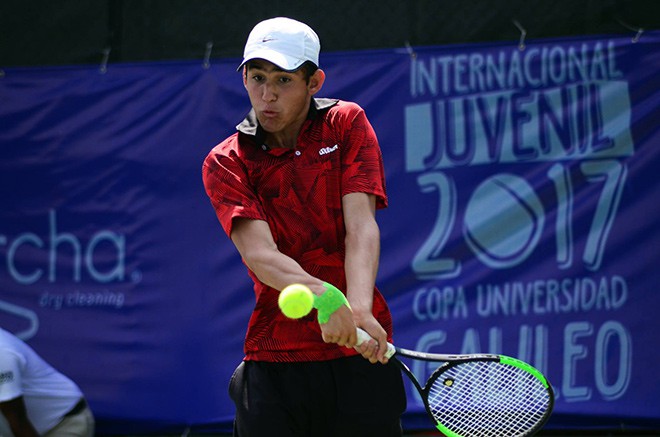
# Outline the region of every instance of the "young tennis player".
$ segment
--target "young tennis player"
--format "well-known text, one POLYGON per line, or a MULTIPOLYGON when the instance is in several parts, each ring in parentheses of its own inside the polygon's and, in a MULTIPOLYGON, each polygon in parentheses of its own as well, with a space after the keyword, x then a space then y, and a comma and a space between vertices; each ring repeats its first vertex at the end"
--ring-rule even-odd
POLYGON ((401 436, 400 418, 406 404, 401 372, 384 357, 388 341, 392 340, 391 314, 375 283, 379 259, 380 235, 374 211, 387 205, 382 157, 376 135, 363 110, 356 103, 315 97, 324 84, 325 74, 319 67, 320 39, 308 25, 280 16, 257 24, 248 37, 240 69, 252 109, 233 134, 210 152, 203 165, 203 182, 221 225, 238 250, 254 283, 256 304, 248 324, 244 347, 245 357, 230 380, 230 394, 236 406, 234 436, 401 436), (318 310, 300 319, 289 319, 278 309, 278 293, 293 282, 307 285, 317 297, 318 310), (356 349, 356 326, 365 330, 374 339, 356 349))

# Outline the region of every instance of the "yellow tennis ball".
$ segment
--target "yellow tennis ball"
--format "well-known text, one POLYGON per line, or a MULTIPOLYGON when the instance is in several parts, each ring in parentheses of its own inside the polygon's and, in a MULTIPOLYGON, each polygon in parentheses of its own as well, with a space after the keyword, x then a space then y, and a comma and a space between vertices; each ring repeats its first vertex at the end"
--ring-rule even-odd
POLYGON ((282 312, 289 318, 296 319, 303 317, 310 313, 313 307, 314 299, 313 293, 311 291, 308 287, 302 284, 291 284, 283 289, 280 294, 278 300, 278 304, 282 312))

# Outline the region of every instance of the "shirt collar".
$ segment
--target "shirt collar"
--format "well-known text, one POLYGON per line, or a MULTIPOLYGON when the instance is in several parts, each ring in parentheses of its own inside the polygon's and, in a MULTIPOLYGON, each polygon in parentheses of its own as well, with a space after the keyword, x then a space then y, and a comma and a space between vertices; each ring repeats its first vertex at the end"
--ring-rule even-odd
MULTIPOLYGON (((255 137, 258 144, 262 143, 266 133, 260 128, 254 109, 251 109, 247 116, 241 123, 236 126, 236 129, 241 133, 255 137)), ((320 111, 330 108, 338 103, 338 99, 318 98, 313 98, 309 110, 307 117, 308 120, 314 119, 320 111)))

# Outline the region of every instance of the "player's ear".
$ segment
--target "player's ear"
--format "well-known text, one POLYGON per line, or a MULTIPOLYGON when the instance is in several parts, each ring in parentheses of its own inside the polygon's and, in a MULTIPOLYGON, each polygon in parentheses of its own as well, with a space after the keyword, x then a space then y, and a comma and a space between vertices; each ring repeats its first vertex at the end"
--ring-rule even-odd
POLYGON ((318 68, 310 78, 308 86, 309 91, 311 95, 315 95, 322 87, 326 77, 324 71, 318 68))

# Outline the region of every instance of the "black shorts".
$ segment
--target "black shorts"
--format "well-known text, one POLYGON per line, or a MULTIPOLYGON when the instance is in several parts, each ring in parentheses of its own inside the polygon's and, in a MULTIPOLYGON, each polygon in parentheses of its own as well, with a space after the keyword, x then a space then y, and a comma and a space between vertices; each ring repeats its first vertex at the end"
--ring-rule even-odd
POLYGON ((278 363, 247 361, 238 366, 230 382, 229 393, 236 406, 234 437, 262 437, 266 436, 295 437, 400 437, 402 433, 400 418, 407 406, 401 373, 398 367, 392 363, 385 365, 378 363, 372 364, 361 356, 352 357, 320 362, 291 363, 278 363))

